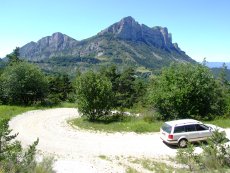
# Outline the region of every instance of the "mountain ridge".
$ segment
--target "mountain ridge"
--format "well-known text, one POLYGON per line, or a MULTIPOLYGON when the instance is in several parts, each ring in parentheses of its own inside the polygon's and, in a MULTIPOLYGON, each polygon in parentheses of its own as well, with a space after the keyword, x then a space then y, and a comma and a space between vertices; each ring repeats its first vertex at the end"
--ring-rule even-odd
POLYGON ((59 32, 55 33, 50 36, 44 37, 36 42, 31 42, 25 45, 20 48, 20 54, 23 59, 35 62, 39 62, 41 67, 44 61, 47 63, 43 66, 49 65, 51 58, 53 63, 62 64, 65 60, 65 65, 73 65, 72 62, 75 62, 73 66, 91 66, 91 64, 109 64, 114 63, 123 66, 131 66, 149 68, 153 69, 168 65, 172 62, 196 62, 183 51, 179 48, 178 43, 172 43, 172 35, 166 27, 156 26, 151 28, 143 24, 140 24, 130 16, 128 16, 113 24, 96 34, 96 35, 86 39, 78 41, 66 35, 59 32), (69 64, 67 62, 71 59, 69 64))

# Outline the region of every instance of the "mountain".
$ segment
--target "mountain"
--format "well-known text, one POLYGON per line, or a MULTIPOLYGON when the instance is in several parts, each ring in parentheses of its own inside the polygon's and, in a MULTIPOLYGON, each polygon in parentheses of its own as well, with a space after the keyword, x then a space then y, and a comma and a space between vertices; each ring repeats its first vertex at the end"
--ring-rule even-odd
POLYGON ((230 68, 230 62, 207 62, 206 65, 207 67, 212 68, 222 68, 224 63, 225 63, 225 64, 229 70, 230 68))
POLYGON ((41 39, 36 43, 35 42, 31 42, 27 44, 20 48, 20 53, 21 57, 22 57, 29 60, 35 61, 43 59, 57 56, 61 56, 68 55, 70 54, 69 50, 73 49, 77 44, 79 42, 74 39, 70 37, 59 32, 52 34, 52 36, 48 36, 41 39))
POLYGON ((185 52, 180 49, 177 43, 172 43, 172 35, 169 33, 167 28, 158 26, 152 28, 137 22, 130 16, 124 18, 98 33, 98 34, 90 38, 84 40, 78 41, 68 36, 61 33, 55 33, 51 36, 45 37, 37 42, 31 42, 20 48, 20 53, 21 57, 38 64, 43 68, 48 69, 57 69, 69 67, 76 69, 77 68, 85 69, 93 67, 97 67, 103 65, 116 64, 120 67, 131 66, 143 69, 147 68, 152 69, 160 68, 163 66, 168 65, 172 62, 196 62, 188 56, 185 52))

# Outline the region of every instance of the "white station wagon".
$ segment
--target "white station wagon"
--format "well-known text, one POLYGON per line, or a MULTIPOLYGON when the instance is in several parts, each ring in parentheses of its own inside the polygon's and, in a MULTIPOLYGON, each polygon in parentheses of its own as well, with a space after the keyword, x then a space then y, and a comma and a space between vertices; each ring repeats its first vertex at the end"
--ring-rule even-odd
POLYGON ((214 125, 208 124, 204 124, 201 122, 196 120, 190 119, 180 119, 182 120, 177 120, 165 122, 161 128, 160 131, 161 139, 168 144, 177 145, 180 147, 186 147, 188 142, 194 142, 201 141, 205 140, 212 135, 213 131, 217 130, 220 132, 224 132, 224 129, 221 128, 214 125))

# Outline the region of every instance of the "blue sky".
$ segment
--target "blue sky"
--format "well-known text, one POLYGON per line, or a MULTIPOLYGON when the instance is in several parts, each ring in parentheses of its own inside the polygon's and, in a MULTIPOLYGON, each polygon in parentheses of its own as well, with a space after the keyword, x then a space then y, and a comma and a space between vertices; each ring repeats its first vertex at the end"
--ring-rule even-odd
POLYGON ((36 1, 30 0, 0 0, 0 58, 11 52, 16 46, 20 47, 31 41, 38 41, 40 38, 51 35, 55 32, 61 32, 74 38, 80 40, 87 38, 96 34, 110 25, 127 16, 131 16, 141 24, 145 24, 151 27, 156 26, 162 26, 167 27, 173 38, 173 42, 177 42, 182 50, 183 50, 191 57, 197 61, 202 61, 204 57, 210 62, 215 61, 230 62, 230 0, 224 0, 163 0, 101 0, 40 0, 36 1))

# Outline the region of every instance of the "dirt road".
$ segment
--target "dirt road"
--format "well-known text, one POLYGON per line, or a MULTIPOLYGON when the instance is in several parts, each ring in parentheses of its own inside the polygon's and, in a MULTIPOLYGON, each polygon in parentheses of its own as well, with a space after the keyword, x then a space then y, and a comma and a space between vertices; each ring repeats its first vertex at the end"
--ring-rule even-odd
POLYGON ((172 156, 176 154, 176 149, 169 147, 162 142, 159 137, 159 133, 140 134, 132 133, 111 133, 93 132, 73 129, 67 122, 66 120, 79 116, 77 109, 69 108, 58 108, 56 109, 31 111, 24 113, 14 118, 10 121, 10 128, 12 128, 14 133, 19 132, 18 138, 22 143, 25 146, 30 144, 38 138, 40 139, 37 148, 40 152, 47 154, 54 154, 58 160, 55 164, 55 170, 60 173, 64 173, 85 172, 89 173, 94 172, 125 172, 123 167, 108 161, 101 159, 100 157, 130 156, 139 157, 145 156, 146 157, 163 157, 167 155, 172 156))

